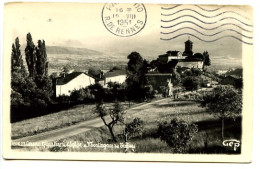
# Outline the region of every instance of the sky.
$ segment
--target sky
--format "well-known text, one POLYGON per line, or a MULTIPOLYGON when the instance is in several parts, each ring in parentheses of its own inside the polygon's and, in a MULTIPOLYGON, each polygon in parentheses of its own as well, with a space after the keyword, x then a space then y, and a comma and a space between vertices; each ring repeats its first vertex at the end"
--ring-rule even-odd
MULTIPOLYGON (((102 21, 102 11, 104 4, 66 3, 10 3, 5 6, 4 34, 6 39, 13 42, 16 37, 19 37, 21 45, 26 43, 26 34, 30 32, 35 43, 40 39, 44 39, 48 46, 62 46, 86 48, 99 51, 106 53, 118 55, 118 57, 124 57, 132 51, 137 51, 144 57, 155 58, 169 50, 175 50, 184 51, 184 42, 189 39, 193 42, 193 50, 195 53, 207 50, 213 58, 223 62, 227 61, 240 64, 242 56, 242 51, 254 45, 244 44, 232 37, 228 37, 215 41, 214 40, 223 36, 233 35, 240 39, 244 39, 240 34, 242 34, 248 37, 252 37, 252 33, 246 30, 252 31, 253 27, 247 26, 237 21, 241 21, 248 25, 252 25, 253 20, 250 7, 245 6, 231 7, 225 6, 201 6, 201 7, 186 5, 179 6, 171 5, 165 5, 162 7, 168 10, 162 10, 161 5, 153 5, 145 4, 147 15, 147 19, 146 24, 140 32, 130 37, 120 37, 113 34, 107 30, 102 21), (172 32, 184 27, 189 27, 194 29, 193 31, 186 29, 180 30, 172 34, 162 35, 161 32, 172 32), (170 40, 161 40, 161 38, 168 39, 185 33, 189 33, 170 40), (188 23, 178 24, 182 22, 194 22, 196 25, 188 23), (161 20, 171 20, 176 19, 170 22, 161 22, 161 20), (237 25, 229 25, 225 23, 233 22, 237 25), (214 42, 205 42, 196 38, 197 37, 204 40, 214 42), (213 36, 205 36, 201 34, 206 34, 210 35, 217 34, 213 36), (237 32, 226 31, 231 29, 237 32), (236 13, 232 12, 225 11, 236 11, 236 13), (162 28, 162 26, 171 28, 162 28), (169 14, 175 13, 173 16, 169 14), (165 14, 170 16, 162 16, 165 14), (173 27, 169 26, 176 25, 173 27), (220 25, 225 24, 225 26, 220 25)), ((245 38, 246 42, 253 43, 252 39, 245 38)))

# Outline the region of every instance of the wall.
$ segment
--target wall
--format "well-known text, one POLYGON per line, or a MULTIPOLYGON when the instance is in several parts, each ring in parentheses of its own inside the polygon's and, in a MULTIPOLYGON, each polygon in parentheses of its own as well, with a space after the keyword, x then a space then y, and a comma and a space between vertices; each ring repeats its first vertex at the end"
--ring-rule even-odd
POLYGON ((179 61, 177 65, 178 66, 192 68, 197 68, 202 69, 203 67, 203 61, 197 61, 187 62, 183 62, 179 61))
POLYGON ((70 91, 73 91, 75 89, 77 90, 81 88, 84 88, 92 84, 95 84, 95 79, 86 75, 86 74, 83 73, 81 74, 66 84, 62 85, 56 85, 56 97, 58 97, 60 95, 68 95, 68 96, 70 95, 70 91))
POLYGON ((105 79, 105 83, 104 81, 105 85, 106 86, 108 82, 116 82, 120 84, 123 84, 121 83, 125 82, 126 78, 126 75, 117 75, 119 76, 110 77, 106 77, 105 79))

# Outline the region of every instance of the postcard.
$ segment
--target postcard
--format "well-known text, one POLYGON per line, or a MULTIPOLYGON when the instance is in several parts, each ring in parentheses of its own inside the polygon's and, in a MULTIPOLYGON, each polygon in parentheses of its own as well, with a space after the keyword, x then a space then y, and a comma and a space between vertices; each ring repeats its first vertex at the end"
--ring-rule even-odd
POLYGON ((254 36, 253 8, 245 5, 210 5, 188 4, 96 3, 58 3, 25 2, 21 3, 5 3, 4 10, 3 96, 3 135, 2 154, 5 159, 30 159, 132 161, 191 162, 227 162, 248 163, 252 160, 253 70, 253 56, 254 36))

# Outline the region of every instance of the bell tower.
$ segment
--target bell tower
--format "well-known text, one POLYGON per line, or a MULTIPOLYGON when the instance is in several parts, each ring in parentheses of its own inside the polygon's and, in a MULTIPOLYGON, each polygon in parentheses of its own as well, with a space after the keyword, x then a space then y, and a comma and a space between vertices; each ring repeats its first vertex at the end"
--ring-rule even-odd
POLYGON ((185 52, 184 50, 183 55, 188 56, 192 56, 193 55, 192 46, 193 48, 193 43, 192 40, 191 42, 189 38, 185 43, 185 52))

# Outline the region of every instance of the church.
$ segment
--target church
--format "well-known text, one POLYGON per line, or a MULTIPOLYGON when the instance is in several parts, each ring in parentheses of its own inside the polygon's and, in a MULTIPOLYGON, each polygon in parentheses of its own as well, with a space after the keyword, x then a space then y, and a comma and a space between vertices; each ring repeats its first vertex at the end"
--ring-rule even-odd
POLYGON ((166 64, 172 61, 177 62, 177 65, 174 67, 178 67, 178 66, 186 68, 195 68, 202 69, 203 67, 204 61, 204 57, 201 53, 197 53, 193 54, 192 47, 193 49, 193 42, 188 39, 185 43, 185 49, 183 53, 179 51, 167 51, 166 54, 160 55, 159 54, 158 61, 162 63, 166 63, 166 64))

